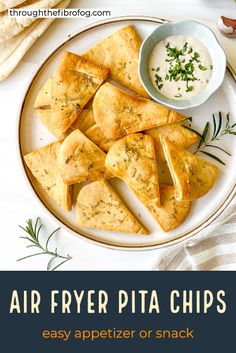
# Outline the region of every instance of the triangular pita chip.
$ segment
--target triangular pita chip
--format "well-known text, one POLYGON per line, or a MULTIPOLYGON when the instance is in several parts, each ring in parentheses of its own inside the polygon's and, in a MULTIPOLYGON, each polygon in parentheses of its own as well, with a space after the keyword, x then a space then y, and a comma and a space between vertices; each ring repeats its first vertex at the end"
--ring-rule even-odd
POLYGON ((199 136, 194 132, 184 127, 184 122, 176 122, 178 123, 174 123, 158 127, 153 128, 145 131, 145 133, 153 137, 155 145, 156 154, 157 160, 159 164, 165 161, 165 157, 164 154, 160 140, 160 134, 164 137, 169 139, 170 142, 177 144, 182 147, 185 148, 190 146, 199 140, 199 136))
POLYGON ((108 75, 108 70, 90 62, 78 55, 70 52, 65 52, 60 61, 59 66, 52 78, 48 80, 44 86, 40 91, 35 103, 36 108, 40 108, 45 107, 45 103, 49 103, 46 93, 51 94, 50 105, 46 104, 46 108, 51 108, 51 114, 49 119, 44 121, 44 123, 50 132, 52 132, 56 137, 60 138, 63 133, 70 127, 79 115, 86 104, 92 98, 96 91, 108 75))
POLYGON ((111 177, 110 173, 105 166, 105 162, 106 154, 84 135, 79 129, 73 131, 70 135, 68 135, 62 143, 59 153, 58 158, 58 163, 63 180, 67 184, 72 184, 79 183, 83 181, 106 179, 111 177))
POLYGON ((182 224, 186 218, 190 210, 191 202, 186 200, 182 201, 177 201, 175 198, 175 189, 173 185, 160 184, 160 191, 161 205, 159 208, 153 200, 147 200, 139 194, 137 193, 131 188, 139 199, 145 206, 148 209, 163 231, 168 232, 176 228, 182 224))
POLYGON ((110 69, 112 79, 113 79, 141 95, 141 96, 148 97, 147 93, 142 85, 138 75, 138 61, 141 41, 134 27, 130 26, 126 26, 103 40, 83 55, 87 59, 97 64, 99 64, 110 69))
POLYGON ((214 184, 217 178, 218 174, 218 167, 196 156, 179 146, 171 143, 168 139, 164 138, 160 135, 161 142, 164 150, 165 156, 175 187, 175 195, 176 199, 180 201, 185 200, 193 200, 201 197, 205 195, 211 188, 214 184))
POLYGON ((41 89, 40 90, 37 96, 34 104, 34 108, 47 108, 47 109, 51 108, 51 97, 52 77, 50 77, 45 83, 41 89))
POLYGON ((103 150, 107 152, 112 144, 115 140, 108 139, 103 133, 96 123, 95 122, 92 109, 84 109, 75 121, 70 127, 68 131, 70 130, 70 132, 76 129, 78 129, 84 133, 87 137, 103 150))
POLYGON ((53 200, 62 208, 68 212, 71 208, 71 188, 67 185, 65 185, 60 174, 59 168, 57 162, 57 158, 61 144, 59 142, 55 142, 43 147, 28 154, 24 156, 25 163, 30 170, 33 175, 38 181, 46 191, 53 200))
POLYGON ((141 225, 123 203, 121 199, 106 181, 95 181, 83 187, 80 191, 77 199, 76 210, 77 218, 79 225, 87 227, 100 229, 108 231, 142 234, 148 234, 147 230, 141 225))
POLYGON ((114 142, 109 151, 106 158, 105 165, 110 172, 119 178, 123 180, 137 192, 147 199, 155 199, 156 204, 159 206, 160 202, 158 176, 156 161, 154 142, 151 136, 145 135, 140 133, 138 134, 134 134, 128 135, 114 142))
MULTIPOLYGON (((68 130, 67 128, 65 132, 62 132, 61 127, 62 117, 63 119, 61 112, 57 111, 53 111, 50 107, 45 109, 36 109, 36 112, 40 120, 45 127, 60 141, 64 140, 64 138, 68 135, 67 131, 71 132, 70 127, 68 130)), ((67 122, 69 121, 68 119, 67 122)))
POLYGON ((133 96, 109 83, 105 83, 100 87, 95 96, 93 103, 93 110, 95 121, 103 132, 105 136, 112 139, 116 139, 120 137, 128 134, 145 130, 164 125, 184 119, 184 116, 154 102, 145 98, 133 96))
POLYGON ((73 131, 77 129, 84 133, 86 131, 96 124, 94 120, 93 113, 91 109, 83 109, 75 121, 61 136, 59 140, 62 141, 73 131))
POLYGON ((90 128, 94 125, 95 125, 95 122, 92 109, 83 109, 83 110, 75 121, 70 127, 73 130, 78 129, 83 132, 87 131, 90 128))
POLYGON ((107 138, 103 133, 97 124, 94 125, 84 132, 85 135, 105 152, 109 151, 109 150, 111 146, 115 141, 115 140, 107 138))

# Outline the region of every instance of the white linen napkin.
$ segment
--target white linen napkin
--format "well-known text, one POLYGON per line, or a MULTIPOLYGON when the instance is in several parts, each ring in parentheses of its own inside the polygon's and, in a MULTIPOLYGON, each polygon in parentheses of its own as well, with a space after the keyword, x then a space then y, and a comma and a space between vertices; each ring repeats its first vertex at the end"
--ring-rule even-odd
POLYGON ((159 270, 174 270, 178 271, 189 270, 197 271, 230 270, 236 270, 236 198, 234 198, 224 212, 212 224, 208 226, 197 236, 191 240, 181 243, 177 246, 171 247, 171 250, 164 252, 160 259, 156 265, 155 268, 159 270))

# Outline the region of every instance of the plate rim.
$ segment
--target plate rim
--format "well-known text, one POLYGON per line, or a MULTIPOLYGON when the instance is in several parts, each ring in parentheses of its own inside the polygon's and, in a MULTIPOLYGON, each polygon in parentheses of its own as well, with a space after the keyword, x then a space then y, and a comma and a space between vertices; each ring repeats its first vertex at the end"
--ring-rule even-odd
MULTIPOLYGON (((94 22, 75 31, 68 35, 66 38, 59 42, 57 46, 47 55, 43 59, 38 65, 30 77, 29 82, 26 86, 25 92, 22 94, 23 98, 19 107, 17 115, 16 137, 17 145, 17 154, 21 172, 28 188, 34 197, 36 196, 37 202, 44 211, 71 234, 83 240, 91 243, 97 246, 100 246, 114 250, 127 251, 147 251, 170 247, 190 239, 210 224, 225 210, 236 194, 236 183, 235 183, 223 202, 215 212, 213 215, 209 216, 206 220, 184 235, 176 236, 176 238, 159 244, 145 245, 119 245, 101 240, 94 239, 82 231, 78 232, 62 221, 46 204, 41 198, 29 177, 23 160, 23 156, 21 148, 21 119, 27 97, 30 90, 41 70, 48 60, 65 44, 69 42, 77 36, 90 30, 111 23, 111 24, 115 23, 131 21, 138 22, 136 21, 161 24, 172 22, 167 19, 149 16, 120 16, 94 22)), ((227 70, 236 84, 236 74, 231 65, 227 62, 227 70)))

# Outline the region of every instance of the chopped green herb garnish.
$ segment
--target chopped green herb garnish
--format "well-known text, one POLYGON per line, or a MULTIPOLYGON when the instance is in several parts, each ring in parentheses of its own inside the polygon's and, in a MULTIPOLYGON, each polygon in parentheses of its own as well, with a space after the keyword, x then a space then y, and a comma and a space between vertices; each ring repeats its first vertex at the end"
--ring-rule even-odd
MULTIPOLYGON (((182 81, 186 82, 186 92, 190 92, 193 91, 194 87, 191 83, 200 79, 196 77, 195 66, 198 63, 198 68, 203 71, 206 71, 208 68, 201 64, 200 55, 197 51, 193 52, 193 48, 186 41, 181 50, 171 46, 170 42, 168 42, 165 47, 166 49, 167 58, 164 60, 169 63, 169 68, 167 73, 162 78, 160 74, 156 73, 160 71, 160 67, 152 68, 155 73, 155 83, 160 90, 164 85, 164 81, 182 81), (186 59, 185 54, 192 54, 190 59, 186 59)), ((178 94, 174 97, 180 97, 178 94)), ((179 86, 178 90, 182 89, 179 86)), ((212 69, 212 65, 209 67, 212 69)))
POLYGON ((198 66, 200 70, 206 71, 208 69, 206 67, 200 64, 198 66))
POLYGON ((161 90, 161 89, 163 86, 162 81, 163 83, 163 80, 161 76, 159 76, 156 72, 155 74, 155 82, 160 90, 161 90))

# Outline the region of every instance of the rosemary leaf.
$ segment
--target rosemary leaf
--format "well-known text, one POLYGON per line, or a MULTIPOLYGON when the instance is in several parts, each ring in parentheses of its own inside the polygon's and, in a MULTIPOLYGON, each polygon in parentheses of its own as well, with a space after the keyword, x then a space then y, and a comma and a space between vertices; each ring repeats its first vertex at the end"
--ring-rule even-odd
POLYGON ((213 128, 214 126, 213 131, 213 137, 215 135, 216 131, 216 121, 214 113, 213 116, 213 128))
POLYGON ((39 252, 41 253, 37 253, 26 256, 19 259, 17 259, 17 261, 21 261, 29 258, 32 257, 40 255, 43 255, 47 253, 39 252))
POLYGON ((66 262, 70 260, 71 259, 67 259, 63 261, 57 265, 53 268, 52 267, 51 271, 54 271, 64 264, 66 262))
POLYGON ((209 129, 209 122, 207 122, 204 129, 203 134, 201 136, 198 147, 196 148, 199 149, 203 144, 204 142, 205 144, 206 139, 209 129))
POLYGON ((47 271, 50 271, 52 267, 52 264, 57 257, 57 255, 56 255, 52 257, 48 263, 47 267, 47 271))
POLYGON ((29 234, 27 229, 19 225, 19 227, 23 230, 28 234, 29 234))
POLYGON ((35 241, 28 237, 20 237, 21 239, 25 239, 35 244, 37 244, 35 241))
POLYGON ((52 237, 60 228, 60 227, 56 229, 49 235, 49 236, 46 243, 46 249, 48 252, 48 246, 49 242, 52 237))
POLYGON ((214 145, 209 145, 207 144, 204 146, 209 147, 210 147, 218 149, 222 151, 227 154, 227 155, 232 156, 231 154, 221 147, 214 145))
POLYGON ((37 228, 39 220, 39 216, 36 220, 34 228, 34 233, 37 234, 37 228))
POLYGON ((222 114, 223 113, 219 112, 219 124, 217 129, 215 133, 215 135, 213 135, 212 140, 214 140, 218 135, 221 129, 222 123, 222 114))
POLYGON ((38 227, 38 231, 37 229, 36 231, 35 234, 36 232, 36 236, 37 242, 39 240, 39 236, 41 229, 43 225, 41 224, 39 228, 38 227))
POLYGON ((214 155, 208 152, 204 151, 199 151, 199 152, 208 156, 214 159, 223 165, 225 165, 225 164, 221 159, 214 155))
POLYGON ((226 116, 226 124, 225 129, 228 130, 230 125, 230 114, 229 112, 226 116))

